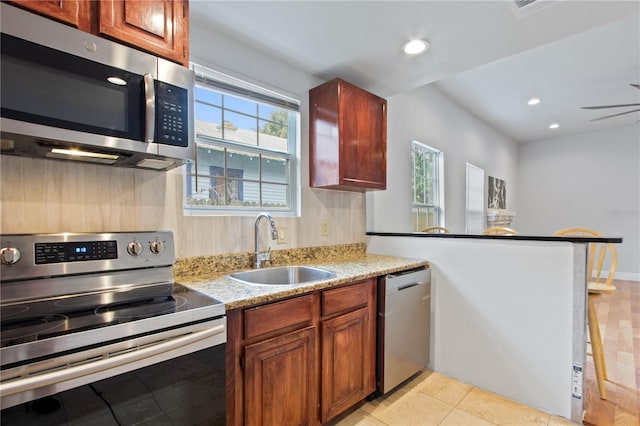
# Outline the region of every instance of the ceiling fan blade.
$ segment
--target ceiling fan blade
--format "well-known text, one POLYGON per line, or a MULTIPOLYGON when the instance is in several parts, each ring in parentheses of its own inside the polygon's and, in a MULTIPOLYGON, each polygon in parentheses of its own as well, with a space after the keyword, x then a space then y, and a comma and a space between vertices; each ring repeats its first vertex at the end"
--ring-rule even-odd
POLYGON ((634 103, 630 104, 627 104, 609 105, 596 106, 592 106, 580 107, 583 109, 599 109, 614 108, 623 107, 640 106, 640 103, 634 103))
POLYGON ((640 112, 640 108, 638 109, 636 109, 620 113, 609 115, 605 116, 590 120, 591 121, 597 121, 605 119, 623 115, 632 113, 636 112, 640 112))
POLYGON ((640 89, 640 84, 629 84, 632 86, 638 89, 640 89))

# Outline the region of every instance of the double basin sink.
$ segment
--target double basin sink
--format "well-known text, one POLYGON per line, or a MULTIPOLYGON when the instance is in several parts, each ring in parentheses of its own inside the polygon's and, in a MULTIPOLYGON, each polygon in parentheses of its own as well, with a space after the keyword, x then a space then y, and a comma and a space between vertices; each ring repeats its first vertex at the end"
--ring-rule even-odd
POLYGON ((274 267, 233 273, 228 275, 232 279, 251 285, 295 285, 304 284, 336 277, 335 273, 327 270, 306 266, 284 266, 280 267, 274 267))

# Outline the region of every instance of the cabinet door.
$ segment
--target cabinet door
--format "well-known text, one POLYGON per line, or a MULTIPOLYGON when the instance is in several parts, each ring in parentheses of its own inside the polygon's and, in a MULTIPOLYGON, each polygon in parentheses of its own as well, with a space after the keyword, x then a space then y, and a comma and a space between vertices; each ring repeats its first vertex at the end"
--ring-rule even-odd
POLYGON ((23 8, 70 25, 85 31, 90 31, 91 26, 90 5, 90 1, 74 0, 41 0, 37 1, 29 0, 15 0, 8 2, 23 8))
POLYGON ((188 66, 188 0, 147 0, 143 1, 135 0, 100 0, 99 27, 99 33, 181 64, 188 66))
POLYGON ((375 390, 375 331, 370 317, 371 309, 367 307, 324 321, 322 325, 321 420, 323 424, 365 398, 375 390))
POLYGON ((298 425, 303 426, 317 424, 317 384, 315 326, 307 328, 245 347, 244 404, 244 425, 298 425))
POLYGON ((343 184, 361 186, 376 189, 386 189, 386 104, 383 99, 347 84, 341 86, 340 127, 341 131, 340 138, 340 164, 343 184))

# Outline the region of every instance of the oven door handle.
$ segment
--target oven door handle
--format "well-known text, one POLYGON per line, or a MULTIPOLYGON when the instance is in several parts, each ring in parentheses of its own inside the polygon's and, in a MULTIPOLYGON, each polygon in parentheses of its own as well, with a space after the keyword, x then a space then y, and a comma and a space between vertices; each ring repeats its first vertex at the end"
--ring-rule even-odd
POLYGON ((225 332, 225 325, 221 324, 211 328, 189 334, 185 336, 130 352, 101 360, 39 375, 16 380, 8 383, 0 383, 0 394, 3 398, 7 396, 23 392, 32 391, 42 387, 79 378, 138 361, 192 344, 225 332))

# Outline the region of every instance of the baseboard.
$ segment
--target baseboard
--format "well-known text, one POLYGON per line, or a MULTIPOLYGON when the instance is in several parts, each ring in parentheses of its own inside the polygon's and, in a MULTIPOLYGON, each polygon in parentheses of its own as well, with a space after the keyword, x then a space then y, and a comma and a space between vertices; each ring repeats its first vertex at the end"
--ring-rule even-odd
POLYGON ((614 275, 614 279, 620 280, 635 281, 639 282, 640 284, 640 273, 624 272, 616 272, 614 275))

